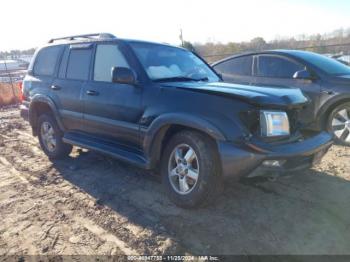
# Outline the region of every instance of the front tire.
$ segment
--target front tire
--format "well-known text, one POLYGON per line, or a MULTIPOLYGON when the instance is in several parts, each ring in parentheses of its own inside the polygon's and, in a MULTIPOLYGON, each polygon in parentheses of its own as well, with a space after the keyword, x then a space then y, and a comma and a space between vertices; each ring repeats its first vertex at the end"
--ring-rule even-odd
POLYGON ((47 156, 51 159, 58 159, 63 158, 68 156, 72 150, 72 146, 63 142, 62 140, 63 134, 52 115, 48 114, 44 114, 39 117, 38 122, 38 135, 40 144, 42 149, 47 156))
POLYGON ((193 131, 183 131, 174 135, 167 144, 163 153, 161 169, 163 183, 171 200, 178 206, 186 208, 191 208, 205 205, 214 201, 219 192, 222 187, 217 150, 214 142, 203 134, 193 131))
POLYGON ((343 103, 335 108, 331 113, 329 116, 327 123, 327 131, 334 135, 334 138, 336 142, 343 145, 350 146, 350 103, 343 103))

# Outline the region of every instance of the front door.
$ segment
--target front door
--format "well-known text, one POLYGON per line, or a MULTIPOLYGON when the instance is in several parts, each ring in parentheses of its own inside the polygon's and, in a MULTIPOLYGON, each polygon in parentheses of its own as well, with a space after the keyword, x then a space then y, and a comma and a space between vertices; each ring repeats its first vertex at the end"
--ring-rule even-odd
POLYGON ((295 61, 288 58, 275 55, 260 55, 256 58, 257 60, 257 69, 255 73, 254 80, 254 84, 258 85, 267 86, 272 86, 288 88, 300 88, 307 97, 309 98, 310 102, 300 115, 300 121, 306 125, 309 125, 316 117, 316 112, 315 107, 317 107, 320 102, 320 96, 321 88, 320 84, 316 81, 311 80, 307 79, 294 79, 293 77, 296 71, 305 70, 305 66, 295 61))
POLYGON ((112 75, 111 73, 112 67, 129 67, 129 63, 116 43, 96 44, 95 56, 91 79, 85 83, 83 89, 84 113, 83 118, 85 131, 101 138, 113 139, 117 142, 132 144, 139 147, 139 120, 142 114, 141 105, 142 88, 126 84, 112 83, 112 75))

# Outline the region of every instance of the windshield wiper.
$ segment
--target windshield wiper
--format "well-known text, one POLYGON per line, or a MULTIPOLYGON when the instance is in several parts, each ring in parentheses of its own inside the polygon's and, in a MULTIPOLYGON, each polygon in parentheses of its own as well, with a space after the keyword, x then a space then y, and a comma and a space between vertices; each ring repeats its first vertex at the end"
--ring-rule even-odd
POLYGON ((209 80, 208 77, 198 78, 194 78, 183 76, 177 76, 175 77, 170 77, 154 79, 153 81, 158 82, 168 82, 175 81, 173 82, 179 81, 183 82, 190 81, 207 81, 209 80))

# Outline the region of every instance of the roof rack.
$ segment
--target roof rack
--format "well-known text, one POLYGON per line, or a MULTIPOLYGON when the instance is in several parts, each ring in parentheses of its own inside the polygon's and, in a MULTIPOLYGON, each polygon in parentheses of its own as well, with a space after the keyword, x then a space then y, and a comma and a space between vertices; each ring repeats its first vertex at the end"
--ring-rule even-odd
POLYGON ((90 34, 76 35, 64 37, 58 38, 54 38, 49 40, 48 43, 53 43, 54 41, 61 40, 75 40, 80 38, 84 39, 95 39, 93 38, 102 39, 116 39, 116 36, 112 35, 114 34, 106 33, 97 33, 93 34, 90 34))

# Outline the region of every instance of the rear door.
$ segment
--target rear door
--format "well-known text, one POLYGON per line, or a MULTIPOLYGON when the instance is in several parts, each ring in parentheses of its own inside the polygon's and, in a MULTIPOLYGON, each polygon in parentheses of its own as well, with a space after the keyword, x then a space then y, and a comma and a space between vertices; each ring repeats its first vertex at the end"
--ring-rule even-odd
POLYGON ((30 88, 29 93, 34 94, 40 94, 48 96, 56 102, 54 94, 51 91, 51 86, 53 82, 58 69, 60 57, 64 48, 63 46, 51 46, 49 47, 45 47, 39 51, 35 58, 34 64, 33 65, 33 69, 29 68, 30 74, 26 77, 25 81, 29 80, 28 81, 30 88))
POLYGON ((300 88, 303 92, 311 101, 311 102, 303 112, 301 115, 302 122, 307 123, 313 120, 316 116, 315 107, 319 104, 321 87, 319 83, 311 80, 303 79, 293 79, 295 72, 306 69, 306 66, 290 58, 278 55, 269 55, 258 55, 256 58, 256 71, 254 77, 254 84, 261 86, 273 86, 289 88, 294 87, 300 88))
POLYGON ((113 139, 117 142, 125 142, 139 147, 139 119, 142 114, 141 103, 142 88, 126 84, 112 83, 112 75, 111 73, 112 67, 125 67, 130 68, 125 52, 118 44, 114 43, 100 43, 95 46, 95 54, 91 79, 84 84, 83 92, 84 110, 84 125, 85 131, 101 138, 113 139))
POLYGON ((58 77, 54 80, 51 87, 53 96, 58 107, 64 126, 69 130, 83 130, 82 122, 83 114, 83 103, 81 94, 82 92, 83 85, 88 79, 92 54, 92 44, 78 44, 67 46, 62 57, 61 65, 58 73, 58 77))
POLYGON ((252 82, 253 57, 252 55, 245 55, 247 56, 242 56, 230 59, 216 65, 214 67, 215 70, 222 75, 223 80, 226 82, 244 84, 251 84, 252 82))

